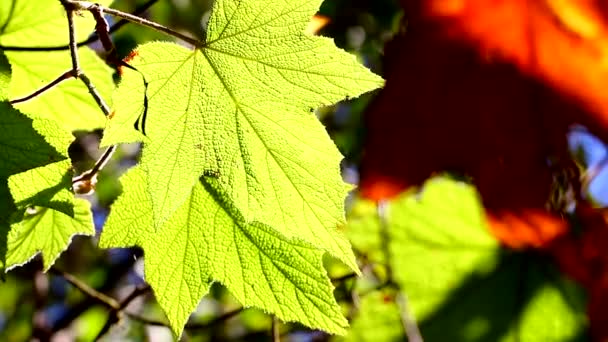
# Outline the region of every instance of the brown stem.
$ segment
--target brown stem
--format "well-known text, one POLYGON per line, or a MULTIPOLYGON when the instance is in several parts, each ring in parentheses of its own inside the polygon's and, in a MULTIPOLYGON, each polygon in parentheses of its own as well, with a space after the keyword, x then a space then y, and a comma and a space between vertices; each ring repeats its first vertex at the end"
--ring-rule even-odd
POLYGON ((280 331, 280 323, 277 317, 273 315, 272 318, 272 323, 271 327, 272 339, 273 342, 280 342, 281 338, 280 331))
POLYGON ((113 298, 106 295, 94 289, 73 275, 53 267, 49 271, 62 277, 72 285, 78 289, 89 297, 92 298, 101 304, 109 308, 117 310, 120 308, 120 304, 113 298))
MULTIPOLYGON (((241 307, 237 309, 227 312, 206 323, 190 323, 185 325, 184 330, 203 330, 211 328, 237 315, 246 309, 241 307)), ((160 326, 169 327, 171 326, 167 323, 160 321, 146 318, 133 313, 125 312, 125 315, 132 319, 147 325, 160 326)))
POLYGON ((15 99, 10 101, 10 104, 16 104, 28 101, 37 96, 38 96, 62 82, 73 77, 73 70, 68 70, 61 75, 50 83, 35 91, 31 94, 21 98, 15 99))
MULTIPOLYGON (((101 110, 107 117, 110 113, 110 109, 103 99, 101 95, 86 74, 81 70, 80 66, 77 43, 76 42, 76 29, 74 23, 74 12, 79 9, 78 3, 70 0, 60 0, 65 9, 67 14, 69 34, 69 43, 72 66, 72 75, 80 79, 85 85, 101 110)), ((109 146, 99 160, 97 161, 92 169, 74 178, 72 183, 75 185, 80 182, 86 182, 87 187, 91 189, 94 187, 97 174, 105 165, 115 150, 115 146, 109 146)), ((98 27, 104 24, 98 23, 98 27)), ((75 189, 79 188, 77 185, 75 189)))
MULTIPOLYGON (((69 44, 65 44, 67 45, 40 47, 41 46, 33 47, 9 46, 0 45, 0 49, 7 51, 37 52, 58 51, 68 50, 70 48, 69 44)), ((134 15, 138 15, 143 13, 148 10, 151 6, 155 4, 159 0, 150 0, 135 9, 133 13, 134 15)), ((110 34, 115 32, 131 21, 125 19, 121 19, 110 27, 108 31, 110 34)), ((78 47, 86 46, 100 40, 100 38, 97 34, 93 34, 93 35, 84 41, 77 43, 78 47)), ((0 28, 0 32, 3 30, 0 28)), ((7 21, 5 25, 9 22, 7 21)))
POLYGON ((200 42, 196 39, 187 36, 155 22, 124 12, 110 8, 104 7, 95 3, 84 1, 64 0, 60 0, 69 4, 78 10, 95 11, 101 11, 114 16, 119 17, 140 25, 149 27, 158 31, 177 38, 186 42, 194 46, 200 45, 200 42))

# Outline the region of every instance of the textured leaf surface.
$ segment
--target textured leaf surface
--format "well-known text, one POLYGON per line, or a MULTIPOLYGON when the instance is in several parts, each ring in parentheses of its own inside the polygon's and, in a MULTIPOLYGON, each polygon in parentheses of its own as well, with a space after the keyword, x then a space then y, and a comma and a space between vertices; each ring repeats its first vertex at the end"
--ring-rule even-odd
MULTIPOLYGON (((202 174, 215 177, 247 220, 263 222, 288 237, 296 236, 324 249, 356 269, 349 244, 336 227, 343 222, 343 200, 349 188, 342 182, 339 170, 340 154, 312 112, 315 108, 366 92, 382 85, 382 80, 358 63, 352 55, 338 49, 330 39, 303 34, 307 23, 319 7, 320 1, 226 1, 216 1, 209 23, 206 43, 194 50, 167 43, 152 43, 138 47, 130 63, 143 73, 148 83, 145 129, 147 135, 141 163, 150 176, 149 192, 152 196, 156 227, 165 221, 188 196, 188 191, 202 174)), ((143 112, 143 97, 136 103, 116 103, 115 115, 109 123, 104 144, 137 140, 137 135, 126 132, 143 112)), ((142 76, 130 71, 122 80, 117 93, 141 94, 142 76)))
MULTIPOLYGON (((7 46, 34 47, 62 46, 68 43, 67 19, 63 8, 59 1, 53 0, 30 1, 26 0, 14 0, 0 3, 0 44, 7 46)), ((73 79, 65 81, 58 86, 31 100, 15 106, 26 114, 56 120, 67 130, 91 130, 102 127, 105 122, 105 117, 81 81, 73 79)), ((69 50, 36 52, 9 51, 5 52, 12 66, 13 76, 10 86, 10 98, 15 99, 28 95, 52 81, 72 67, 69 50)), ((113 85, 110 69, 89 47, 79 49, 81 65, 96 87, 105 98, 109 98, 113 85)), ((79 40, 83 40, 91 34, 94 26, 94 21, 87 12, 83 17, 76 16, 76 28, 79 40)), ((108 4, 112 1, 104 0, 102 4, 108 4)))
MULTIPOLYGON (((355 237, 362 233, 382 235, 381 230, 386 228, 390 264, 395 280, 407 296, 410 309, 418 322, 425 341, 575 341, 585 329, 584 300, 581 288, 561 276, 543 257, 529 253, 504 251, 487 231, 477 193, 468 185, 442 179, 427 181, 422 194, 407 193, 388 203, 384 216, 365 210, 359 212, 375 216, 373 220, 365 215, 356 216, 349 228, 355 237)), ((364 252, 371 247, 361 239, 353 239, 353 247, 364 252)), ((393 329, 384 333, 395 333, 393 329)), ((353 325, 364 324, 354 321, 353 325)))
POLYGON ((247 221, 234 205, 219 193, 216 180, 208 179, 205 184, 197 183, 188 199, 160 229, 151 229, 153 223, 151 198, 144 189, 147 174, 139 168, 134 168, 122 177, 123 193, 114 204, 100 240, 100 246, 107 247, 122 245, 139 244, 144 248, 146 280, 151 284, 159 302, 167 314, 174 332, 179 336, 188 317, 208 290, 211 281, 217 281, 225 285, 244 306, 256 306, 286 321, 297 321, 308 326, 336 333, 345 333, 346 322, 332 294, 333 288, 323 267, 322 252, 306 243, 286 238, 262 223, 247 221))
POLYGON ((11 225, 11 230, 8 235, 8 249, 6 257, 6 267, 10 268, 21 265, 29 260, 39 252, 43 254, 44 271, 48 270, 61 253, 66 249, 74 235, 94 235, 95 231, 93 225, 89 202, 82 199, 74 199, 74 218, 53 209, 42 207, 34 207, 26 211, 24 218, 19 222, 11 225))
POLYGON ((74 216, 73 201, 75 196, 71 190, 73 173, 71 169, 72 165, 70 159, 29 170, 10 177, 9 180, 9 187, 14 200, 17 206, 21 208, 36 206, 51 208, 70 216, 74 216))
MULTIPOLYGON (((0 152, 0 177, 4 177, 57 161, 65 159, 64 155, 48 144, 44 137, 34 129, 32 120, 26 117, 11 106, 6 100, 0 103, 0 113, 3 117, 0 121, 0 152)), ((55 137, 63 130, 54 121, 40 119, 36 124, 42 131, 48 131, 56 130, 55 137)), ((66 155, 67 153, 67 145, 64 145, 66 155)))
POLYGON ((54 120, 42 118, 29 118, 11 106, 7 99, 11 71, 7 60, 0 53, 0 132, 0 181, 0 251, 2 255, 1 266, 5 269, 23 264, 39 252, 43 254, 45 269, 49 268, 64 249, 65 250, 74 234, 93 234, 94 230, 88 202, 75 199, 69 188, 71 184, 71 164, 67 157, 67 148, 73 137, 54 120))

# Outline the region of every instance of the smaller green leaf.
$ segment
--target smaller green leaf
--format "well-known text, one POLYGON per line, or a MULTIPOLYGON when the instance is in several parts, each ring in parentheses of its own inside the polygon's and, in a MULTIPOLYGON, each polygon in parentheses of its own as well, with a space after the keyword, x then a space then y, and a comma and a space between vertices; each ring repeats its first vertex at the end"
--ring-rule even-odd
MULTIPOLYGON (((51 47, 66 46, 65 50, 53 51, 5 51, 6 55, 12 66, 13 76, 10 85, 9 96, 12 100, 29 95, 57 78, 71 68, 70 52, 67 48, 69 40, 68 23, 64 8, 58 0, 14 0, 0 2, 0 44, 6 46, 31 47, 51 47)), ((83 83, 75 79, 65 81, 31 100, 16 105, 16 107, 28 116, 55 120, 67 130, 91 130, 105 126, 105 118, 83 83)), ((101 94, 107 99, 114 87, 111 69, 88 46, 78 49, 81 66, 101 94)), ((93 32, 95 22, 89 12, 74 16, 78 42, 84 40, 93 32)), ((102 0, 101 5, 108 5, 112 1, 102 0)))
POLYGON ((74 199, 74 218, 53 209, 42 207, 36 207, 26 210, 22 221, 12 224, 8 236, 6 260, 7 270, 24 264, 39 252, 43 253, 43 262, 45 271, 51 267, 62 252, 66 249, 74 235, 94 235, 95 231, 89 202, 82 199, 74 199))
MULTIPOLYGON (((353 244, 357 249, 367 251, 371 248, 383 248, 395 283, 407 295, 410 312, 418 322, 424 341, 439 341, 576 341, 586 329, 585 302, 582 288, 562 276, 548 258, 536 253, 520 252, 503 249, 487 229, 483 209, 475 189, 470 185, 441 178, 428 181, 420 193, 408 192, 393 200, 381 204, 381 209, 374 212, 372 203, 354 205, 356 222, 347 231, 354 237, 353 244), (371 235, 372 245, 362 238, 363 234, 371 235)), ((396 320, 398 316, 384 317, 384 323, 396 320)), ((394 333, 394 329, 387 329, 380 334, 394 333)), ((370 313, 360 313, 359 316, 367 317, 370 313)))
MULTIPOLYGON (((88 131, 104 127, 106 118, 84 84, 78 79, 68 79, 51 89, 26 102, 18 103, 15 107, 29 116, 34 116, 54 120, 60 124, 67 131, 84 130, 88 131)), ((53 81, 71 67, 69 51, 58 51, 30 53, 16 52, 6 52, 12 65, 13 77, 10 86, 10 96, 11 100, 29 95, 43 86, 53 81)), ((94 51, 87 47, 83 47, 78 50, 81 65, 86 74, 104 99, 109 99, 114 87, 111 70, 104 61, 99 58, 94 51)))
POLYGON ((71 160, 65 160, 59 162, 36 168, 14 175, 9 178, 9 185, 11 193, 15 202, 18 207, 22 208, 38 206, 54 209, 71 217, 75 216, 73 205, 74 195, 71 190, 72 182, 71 160))
POLYGON ((0 137, 0 177, 5 177, 37 167, 65 159, 64 154, 59 152, 55 147, 62 144, 67 153, 66 134, 64 130, 51 120, 40 119, 35 122, 14 109, 8 102, 0 102, 0 129, 3 133, 0 137), (49 146, 50 142, 54 146, 49 146))
MULTIPOLYGON (((12 0, 0 2, 0 37, 3 45, 18 46, 37 46, 54 47, 68 44, 69 39, 66 13, 61 3, 56 0, 12 0)), ((74 16, 78 42, 85 39, 93 32, 95 21, 87 11, 74 16)), ((100 0, 96 3, 106 6, 111 4, 113 0, 100 0)))
POLYGON ((347 335, 344 339, 340 338, 335 339, 355 342, 364 341, 397 341, 402 340, 405 335, 402 322, 401 323, 399 308, 395 301, 394 295, 385 290, 378 290, 367 294, 362 298, 358 305, 358 312, 353 319, 352 323, 347 335))
POLYGON ((347 219, 348 225, 346 231, 350 242, 358 253, 365 256, 370 262, 385 263, 386 257, 382 247, 383 246, 382 237, 379 230, 380 224, 377 213, 377 206, 374 202, 357 199, 353 202, 352 207, 348 209, 348 214, 347 219))

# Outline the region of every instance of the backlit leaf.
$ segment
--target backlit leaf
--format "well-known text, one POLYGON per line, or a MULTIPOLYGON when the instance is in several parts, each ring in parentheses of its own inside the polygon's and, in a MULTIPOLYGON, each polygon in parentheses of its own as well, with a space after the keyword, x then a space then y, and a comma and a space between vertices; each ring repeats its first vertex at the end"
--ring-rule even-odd
MULTIPOLYGON (((0 45, 22 47, 49 47, 64 46, 68 44, 68 29, 65 11, 59 1, 53 0, 30 1, 26 0, 0 2, 0 45)), ((57 120, 66 130, 91 130, 102 127, 105 122, 105 117, 81 80, 71 79, 33 99, 15 106, 28 115, 57 120)), ((58 51, 5 51, 12 66, 13 76, 9 91, 11 100, 29 95, 52 81, 71 68, 70 51, 66 49, 58 51)), ((110 68, 88 47, 79 48, 81 66, 96 87, 105 98, 109 98, 113 85, 110 68)), ((83 13, 83 17, 76 16, 76 30, 79 42, 85 39, 93 32, 94 22, 89 13, 83 13)), ((99 3, 107 5, 112 1, 104 0, 99 3)))
POLYGON ((32 207, 26 210, 23 218, 20 222, 12 224, 8 237, 6 263, 7 269, 22 265, 38 253, 42 252, 45 271, 49 269, 62 252, 66 249, 74 235, 93 235, 95 231, 93 225, 90 205, 85 199, 74 199, 74 218, 56 210, 43 207, 32 207))
POLYGON ((263 223, 247 221, 238 210, 216 186, 213 179, 196 184, 190 196, 165 224, 156 231, 152 228, 151 198, 143 188, 147 175, 140 167, 129 171, 122 179, 124 192, 114 204, 100 240, 101 247, 125 246, 135 244, 142 246, 145 252, 145 269, 146 279, 154 289, 156 297, 168 316, 173 331, 179 336, 188 317, 208 290, 212 280, 224 284, 244 306, 256 306, 286 321, 297 321, 305 325, 335 333, 345 333, 346 323, 332 294, 332 288, 322 263, 322 251, 306 243, 284 237, 263 223))
MULTIPOLYGON (((581 339, 586 328, 584 313, 585 299, 581 288, 559 274, 546 256, 528 252, 516 252, 503 249, 487 228, 477 193, 469 185, 444 179, 433 179, 426 183, 421 193, 408 192, 389 202, 384 202, 384 208, 378 212, 364 211, 367 215, 358 214, 351 228, 356 237, 364 229, 369 234, 385 235, 393 278, 407 298, 409 313, 418 323, 423 339, 427 341, 569 341, 581 339)), ((395 334, 395 328, 385 323, 398 321, 393 305, 375 303, 360 310, 383 310, 375 318, 386 317, 378 326, 385 329, 381 334, 395 334)), ((366 324, 358 320, 369 320, 369 312, 359 314, 352 326, 366 324)), ((370 247, 356 238, 353 242, 355 248, 366 252, 370 247)))
POLYGON ((341 180, 339 164, 342 157, 312 111, 320 106, 331 104, 348 97, 355 97, 382 85, 382 79, 361 66, 352 55, 338 49, 330 39, 303 34, 307 24, 319 7, 321 1, 241 1, 228 0, 216 2, 209 22, 206 41, 193 50, 169 43, 149 43, 137 48, 130 63, 144 75, 148 85, 144 92, 142 74, 126 71, 115 98, 127 98, 121 92, 147 95, 147 110, 143 110, 144 98, 140 95, 138 102, 116 102, 115 115, 111 118, 103 143, 108 144, 142 139, 141 135, 126 133, 136 122, 145 133, 142 166, 149 174, 148 192, 152 195, 155 227, 162 225, 189 195, 189 191, 201 175, 214 176, 246 220, 264 223, 288 237, 298 237, 327 251, 356 269, 349 244, 337 228, 343 221, 343 201, 349 188, 341 180))

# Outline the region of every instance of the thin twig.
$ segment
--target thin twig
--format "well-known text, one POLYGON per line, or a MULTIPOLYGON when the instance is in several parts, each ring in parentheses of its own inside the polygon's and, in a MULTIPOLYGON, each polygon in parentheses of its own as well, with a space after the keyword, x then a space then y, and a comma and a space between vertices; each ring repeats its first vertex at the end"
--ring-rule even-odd
POLYGON ((133 313, 127 312, 125 312, 125 315, 131 319, 139 322, 146 325, 156 326, 160 326, 170 328, 170 327, 169 323, 164 322, 156 320, 146 318, 142 316, 133 313))
MULTIPOLYGON (((0 45, 0 49, 5 51, 28 52, 37 52, 58 51, 62 51, 70 49, 69 43, 65 45, 58 46, 38 47, 31 47, 9 46, 4 46, 0 45)), ((159 0, 149 0, 149 1, 136 8, 132 15, 139 15, 143 13, 148 10, 151 6, 155 4, 159 0)), ((109 28, 109 32, 110 34, 114 33, 127 24, 131 22, 125 19, 121 19, 109 28)), ((87 39, 81 42, 77 43, 78 47, 86 46, 100 40, 100 37, 96 34, 94 34, 87 39)))
POLYGON ((64 5, 67 13, 68 26, 69 36, 69 47, 71 58, 72 65, 72 69, 74 73, 73 77, 78 77, 80 73, 80 68, 79 57, 77 49, 78 49, 75 37, 76 37, 76 29, 74 23, 74 9, 69 6, 66 1, 61 0, 64 5))
POLYGON ((204 330, 210 328, 231 318, 241 313, 245 308, 241 307, 228 312, 227 312, 206 323, 197 323, 187 324, 185 328, 189 330, 204 330))
POLYGON ((402 326, 410 342, 422 342, 423 340, 418 327, 416 321, 407 304, 406 297, 402 294, 402 290, 399 285, 393 279, 394 274, 389 260, 393 260, 390 248, 389 224, 388 215, 389 206, 388 202, 383 200, 377 204, 377 213, 380 225, 380 229, 382 242, 382 248, 385 254, 385 260, 387 260, 386 271, 388 280, 386 285, 398 290, 396 301, 400 312, 402 326))
MULTIPOLYGON (((208 322, 204 323, 189 323, 185 325, 184 330, 205 330, 213 327, 237 315, 246 309, 242 307, 237 309, 227 312, 219 316, 208 322)), ((170 327, 169 323, 161 321, 151 319, 132 313, 124 311, 124 314, 129 317, 129 318, 147 325, 159 326, 170 327)))
POLYGON ((105 116, 109 116, 111 112, 109 107, 105 101, 91 81, 83 72, 80 72, 79 77, 78 77, 85 85, 88 89, 90 93, 105 116))
POLYGON ((109 313, 108 318, 102 328, 98 333, 94 340, 98 340, 108 332, 113 325, 121 320, 123 316, 124 312, 123 310, 128 306, 131 301, 143 294, 148 292, 150 289, 149 285, 146 285, 142 287, 137 287, 124 299, 119 303, 118 308, 112 308, 109 313))
POLYGON ((272 323, 271 327, 272 339, 273 342, 280 342, 281 338, 280 333, 280 323, 277 317, 273 315, 272 318, 272 323))
MULTIPOLYGON (((127 262, 126 262, 111 266, 108 272, 108 276, 100 287, 95 290, 98 292, 106 293, 113 290, 116 286, 117 282, 125 276, 131 269, 137 258, 142 256, 143 252, 138 248, 132 248, 133 258, 129 258, 127 262)), ((52 325, 51 329, 53 333, 55 333, 67 327, 84 312, 99 302, 92 297, 86 296, 83 300, 71 306, 68 311, 61 315, 52 325)))
POLYGON ((16 104, 28 101, 37 96, 38 96, 54 87, 60 83, 64 81, 74 77, 73 70, 68 70, 61 75, 50 83, 35 91, 29 95, 21 98, 15 99, 10 101, 10 104, 16 104))
POLYGON ((151 291, 151 287, 147 284, 143 285, 145 286, 139 286, 134 289, 127 297, 120 302, 120 308, 123 309, 127 307, 132 301, 138 297, 151 291))
POLYGON ((422 336, 412 312, 409 308, 408 302, 406 297, 401 291, 397 293, 396 299, 396 303, 399 309, 401 321, 407 335, 409 342, 423 342, 422 336))
MULTIPOLYGON (((101 110, 107 117, 110 113, 110 109, 103 99, 101 95, 86 74, 81 70, 80 66, 77 43, 76 42, 76 29, 74 23, 74 12, 78 9, 77 2, 69 0, 60 0, 65 9, 67 14, 69 34, 69 43, 72 66, 72 75, 80 79, 85 85, 101 110)), ((93 168, 76 177, 71 181, 74 185, 74 189, 93 189, 95 185, 98 172, 106 165, 116 148, 115 146, 109 146, 106 150, 95 164, 93 168), (84 187, 80 186, 84 183, 84 187)))
POLYGON ((108 319, 98 334, 96 340, 105 334, 113 324, 119 321, 122 316, 124 309, 136 298, 150 291, 149 285, 138 287, 135 288, 126 298, 119 302, 117 300, 94 289, 73 275, 55 268, 51 268, 50 271, 55 274, 59 275, 86 295, 110 309, 109 315, 108 319))
POLYGON ((158 31, 177 38, 194 46, 200 45, 199 40, 190 37, 157 23, 138 16, 110 8, 104 7, 95 3, 85 1, 61 0, 68 3, 76 9, 90 11, 90 12, 99 11, 127 20, 140 25, 149 27, 158 31))
POLYGON ((107 116, 110 114, 110 109, 88 77, 84 73, 81 69, 79 60, 78 49, 76 39, 76 29, 74 23, 74 13, 78 8, 75 4, 79 3, 69 0, 60 0, 66 10, 68 22, 69 38, 69 43, 73 75, 81 80, 85 85, 103 113, 107 116))
POLYGON ((339 283, 345 281, 349 279, 356 278, 358 275, 356 273, 352 272, 339 277, 333 278, 331 278, 331 282, 334 283, 339 283))
POLYGON ((105 306, 112 309, 119 309, 120 305, 115 299, 104 294, 94 289, 73 275, 53 267, 49 271, 62 277, 72 285, 78 289, 89 297, 95 300, 105 306))

